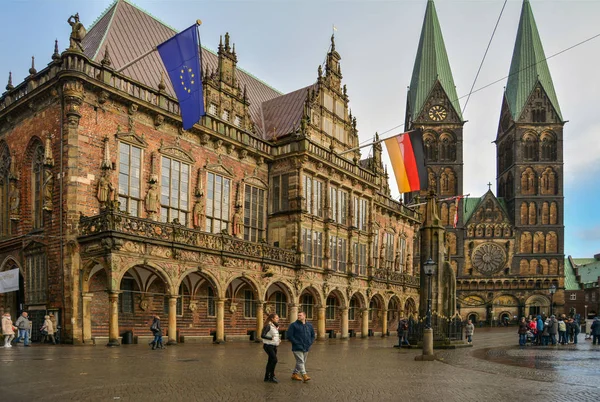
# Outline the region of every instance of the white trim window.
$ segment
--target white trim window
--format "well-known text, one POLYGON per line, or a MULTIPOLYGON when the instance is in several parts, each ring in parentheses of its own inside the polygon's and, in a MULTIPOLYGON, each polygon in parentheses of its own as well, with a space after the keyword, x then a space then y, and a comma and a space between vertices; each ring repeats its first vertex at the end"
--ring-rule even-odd
POLYGON ((330 236, 330 248, 331 270, 339 272, 346 272, 346 267, 347 239, 341 238, 342 237, 330 236))
POLYGON ((139 217, 141 210, 140 206, 141 200, 141 183, 142 149, 122 142, 119 145, 119 172, 118 176, 119 180, 118 187, 120 207, 122 211, 124 211, 135 217, 139 217))
POLYGON ((305 175, 304 177, 303 196, 306 201, 306 209, 308 213, 319 217, 323 217, 323 204, 322 200, 323 196, 323 183, 314 178, 310 176, 305 175))
POLYGON ((230 203, 231 181, 230 179, 214 173, 208 172, 207 187, 206 222, 206 231, 213 233, 221 233, 222 230, 228 230, 230 218, 230 203))
POLYGON ((322 267, 323 243, 323 233, 304 228, 303 227, 302 232, 303 250, 305 255, 304 258, 304 264, 311 266, 318 267, 322 267))
POLYGON ((266 190, 255 187, 246 184, 244 192, 244 240, 255 242, 265 239, 265 204, 266 190))
POLYGON ((187 224, 187 220, 189 203, 189 189, 190 165, 162 155, 161 160, 161 222, 173 222, 176 218, 182 226, 187 224))
POLYGON ((330 189, 330 197, 331 215, 331 219, 338 224, 347 225, 348 198, 348 193, 337 188, 332 186, 330 189))

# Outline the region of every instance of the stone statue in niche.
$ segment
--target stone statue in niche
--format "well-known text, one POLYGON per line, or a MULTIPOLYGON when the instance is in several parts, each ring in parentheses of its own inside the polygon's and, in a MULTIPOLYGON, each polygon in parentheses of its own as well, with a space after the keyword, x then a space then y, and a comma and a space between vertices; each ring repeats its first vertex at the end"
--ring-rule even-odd
POLYGON ((204 212, 205 208, 204 203, 204 198, 202 195, 197 197, 196 201, 193 208, 193 224, 194 228, 198 229, 202 229, 204 226, 204 212))
POLYGON ((148 213, 148 217, 153 220, 156 220, 156 215, 159 210, 160 206, 160 196, 158 186, 156 182, 151 182, 146 196, 145 203, 146 210, 148 213))
POLYGON ((54 178, 53 174, 50 169, 44 169, 43 195, 43 209, 47 211, 52 211, 53 207, 53 198, 54 182, 54 178))
POLYGON ((97 198, 100 203, 101 207, 105 207, 109 201, 111 201, 114 190, 114 187, 111 182, 109 174, 107 172, 103 173, 98 182, 97 198))
POLYGON ((15 180, 10 181, 9 197, 10 219, 13 220, 19 220, 20 216, 19 215, 20 197, 18 188, 15 180))
POLYGON ((232 233, 234 237, 241 238, 243 235, 243 220, 242 209, 241 205, 237 205, 235 209, 234 215, 232 221, 232 233))

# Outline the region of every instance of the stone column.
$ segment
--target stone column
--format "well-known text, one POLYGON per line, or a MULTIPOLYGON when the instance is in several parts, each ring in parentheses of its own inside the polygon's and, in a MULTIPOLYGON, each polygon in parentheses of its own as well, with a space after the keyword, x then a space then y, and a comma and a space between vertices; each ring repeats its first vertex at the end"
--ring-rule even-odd
POLYGON ((82 340, 84 344, 92 344, 91 321, 91 305, 93 294, 91 293, 82 293, 82 300, 83 320, 82 324, 83 334, 82 340))
POLYGON ((382 312, 382 337, 386 337, 387 336, 388 328, 388 311, 387 309, 383 309, 382 312))
POLYGON ((109 324, 109 340, 107 346, 111 346, 111 347, 120 345, 118 339, 119 335, 118 312, 118 303, 120 291, 109 291, 109 303, 110 309, 109 324))
POLYGON ((325 315, 325 307, 321 305, 317 307, 317 339, 320 340, 325 340, 326 338, 325 328, 326 324, 325 315))
POLYGON ((177 304, 177 300, 178 296, 174 295, 169 295, 169 307, 168 336, 168 340, 167 345, 177 345, 177 311, 176 312, 177 304))
POLYGON ((297 304, 291 304, 289 305, 290 309, 290 315, 289 319, 290 323, 291 323, 297 320, 298 312, 299 309, 297 304))
POLYGON ((341 338, 344 339, 348 339, 349 335, 348 330, 348 316, 349 310, 347 307, 343 307, 342 309, 341 307, 341 338))
POLYGON ((362 316, 361 327, 361 337, 364 338, 368 337, 369 322, 369 318, 368 309, 366 308, 362 308, 364 309, 361 309, 362 316))
POLYGON ((220 298, 216 300, 217 313, 217 317, 216 338, 215 343, 219 344, 224 343, 225 339, 224 328, 224 316, 225 298, 220 298))
POLYGON ((262 342, 261 339, 261 335, 263 328, 264 302, 262 301, 257 301, 256 314, 256 331, 255 342, 262 342))

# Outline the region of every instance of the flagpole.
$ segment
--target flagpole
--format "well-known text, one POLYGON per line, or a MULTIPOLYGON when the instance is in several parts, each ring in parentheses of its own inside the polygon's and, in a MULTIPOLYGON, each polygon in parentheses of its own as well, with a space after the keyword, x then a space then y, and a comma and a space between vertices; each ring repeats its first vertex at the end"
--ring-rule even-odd
MULTIPOLYGON (((443 199, 438 200, 437 202, 441 202, 450 200, 454 200, 459 197, 463 198, 468 197, 470 196, 470 192, 469 194, 465 194, 460 196, 455 196, 443 199)), ((412 207, 424 205, 428 204, 425 202, 421 202, 423 203, 413 204, 406 204, 404 205, 408 207, 412 207)))
MULTIPOLYGON (((124 70, 134 64, 138 62, 152 53, 158 50, 156 46, 150 50, 139 56, 118 69, 115 71, 118 73, 122 72, 124 70)), ((199 18, 197 21, 196 19, 196 25, 199 25, 198 26, 202 24, 202 22, 199 18)))
POLYGON ((397 137, 404 134, 412 132, 417 130, 412 130, 405 132, 401 133, 382 139, 360 146, 346 150, 337 154, 338 155, 340 156, 350 152, 356 151, 356 150, 370 146, 383 142, 389 139, 397 137))

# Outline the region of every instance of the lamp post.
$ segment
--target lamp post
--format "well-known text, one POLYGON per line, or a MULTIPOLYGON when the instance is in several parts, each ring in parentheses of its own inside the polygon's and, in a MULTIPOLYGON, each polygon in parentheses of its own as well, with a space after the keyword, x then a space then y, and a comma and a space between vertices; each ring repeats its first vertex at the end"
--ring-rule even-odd
POLYGON ((588 305, 583 306, 585 307, 584 321, 585 320, 587 320, 587 311, 588 305))
POLYGON ((427 308, 425 327, 423 334, 423 354, 415 357, 415 360, 426 361, 431 361, 436 359, 433 353, 433 331, 431 327, 431 315, 432 293, 432 281, 436 266, 436 264, 431 257, 423 264, 423 272, 427 277, 428 284, 427 308))
POLYGON ((557 289, 555 285, 556 284, 551 284, 549 290, 549 291, 551 298, 550 315, 551 317, 553 314, 553 297, 557 289))

